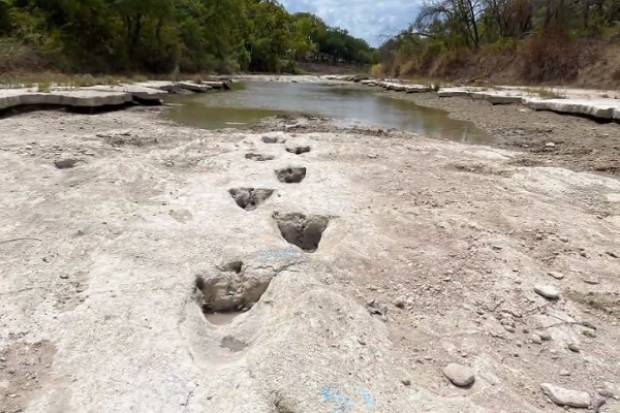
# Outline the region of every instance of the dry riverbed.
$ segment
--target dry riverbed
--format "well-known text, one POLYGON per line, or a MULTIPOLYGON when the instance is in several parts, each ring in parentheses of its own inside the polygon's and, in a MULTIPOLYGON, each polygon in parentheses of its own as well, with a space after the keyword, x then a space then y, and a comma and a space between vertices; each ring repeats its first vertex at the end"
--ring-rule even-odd
MULTIPOLYGON (((93 115, 47 111, 27 113, 0 120, 0 398, 0 412, 219 412, 244 413, 563 412, 562 403, 616 413, 620 408, 620 182, 614 178, 554 166, 573 166, 562 152, 580 133, 593 141, 608 142, 619 125, 599 125, 580 119, 540 113, 525 113, 515 106, 493 107, 477 120, 513 148, 516 137, 544 149, 551 140, 559 154, 465 145, 416 137, 405 132, 340 129, 321 119, 279 119, 250 131, 208 131, 175 125, 159 116, 164 107, 139 108, 93 115), (526 167, 523 159, 537 160, 552 167, 526 167), (499 119, 514 114, 514 122, 503 126, 499 119)), ((459 106, 454 116, 472 119, 464 101, 453 99, 440 104, 459 106)))
POLYGON ((436 93, 426 93, 406 94, 394 92, 386 92, 395 98, 410 100, 420 105, 445 110, 455 119, 470 121, 493 136, 495 142, 494 146, 519 151, 520 155, 514 159, 515 164, 545 166, 560 166, 576 171, 589 171, 616 176, 620 174, 620 125, 615 122, 599 122, 583 117, 564 115, 546 111, 534 111, 520 104, 494 105, 488 102, 464 97, 439 98, 436 93))

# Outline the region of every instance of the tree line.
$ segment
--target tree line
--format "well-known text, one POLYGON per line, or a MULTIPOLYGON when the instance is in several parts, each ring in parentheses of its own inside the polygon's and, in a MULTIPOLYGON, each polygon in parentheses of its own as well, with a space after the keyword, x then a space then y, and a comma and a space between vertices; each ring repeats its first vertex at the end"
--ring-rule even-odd
POLYGON ((302 60, 335 63, 369 64, 373 58, 373 50, 362 40, 353 37, 343 30, 329 26, 316 16, 307 13, 291 14, 275 0, 0 0, 0 49, 4 43, 5 56, 8 60, 9 50, 28 50, 28 54, 36 54, 38 62, 61 70, 85 72, 121 72, 134 71, 162 73, 211 71, 224 72, 245 71, 296 72, 295 61, 302 60))
POLYGON ((592 50, 575 50, 586 45, 583 40, 588 40, 587 47, 603 42, 620 44, 620 0, 427 0, 423 4, 417 17, 411 27, 385 43, 380 50, 381 60, 384 64, 383 69, 393 74, 404 71, 424 74, 441 66, 445 69, 471 56, 505 53, 520 57, 524 62, 524 76, 533 80, 547 80, 558 76, 569 77, 575 75, 575 68, 585 53, 592 50))

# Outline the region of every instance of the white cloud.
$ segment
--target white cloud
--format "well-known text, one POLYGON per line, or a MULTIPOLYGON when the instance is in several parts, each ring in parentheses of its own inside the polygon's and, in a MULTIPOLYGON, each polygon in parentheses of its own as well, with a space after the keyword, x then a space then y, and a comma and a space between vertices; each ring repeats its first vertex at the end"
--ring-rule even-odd
POLYGON ((406 28, 415 18, 419 6, 420 0, 305 0, 282 0, 283 5, 291 12, 307 11, 315 14, 322 18, 328 24, 346 29, 353 35, 364 39, 374 46, 378 46, 389 37, 406 28))

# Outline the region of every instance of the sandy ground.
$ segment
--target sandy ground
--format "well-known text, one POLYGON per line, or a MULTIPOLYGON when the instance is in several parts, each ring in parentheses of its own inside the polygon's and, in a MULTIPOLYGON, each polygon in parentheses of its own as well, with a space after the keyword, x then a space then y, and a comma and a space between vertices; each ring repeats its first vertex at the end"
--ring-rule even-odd
POLYGON ((435 93, 405 94, 394 92, 385 92, 396 98, 409 100, 421 105, 448 111, 452 118, 470 121, 496 138, 496 146, 521 152, 515 162, 525 165, 552 166, 560 166, 576 171, 591 171, 614 176, 620 175, 620 128, 617 123, 602 123, 586 118, 541 111, 536 112, 517 104, 512 105, 493 105, 484 101, 458 97, 448 98, 439 98, 435 93))
MULTIPOLYGON (((484 113, 478 116, 512 148, 517 135, 530 142, 556 141, 560 154, 517 151, 415 138, 406 133, 340 130, 314 119, 281 120, 254 132, 206 131, 176 126, 160 118, 160 108, 139 108, 97 115, 36 112, 0 119, 0 412, 219 412, 244 413, 563 412, 541 390, 542 382, 588 393, 594 408, 602 412, 620 411, 620 182, 613 178, 556 167, 560 164, 586 170, 586 160, 573 165, 563 151, 582 135, 608 143, 619 127, 547 114, 525 113, 511 106, 489 108, 497 117, 515 115, 514 123, 504 126, 484 113), (274 190, 267 199, 251 197, 254 209, 241 209, 229 191, 238 187, 274 190), (442 371, 452 362, 472 371, 476 382, 467 389, 453 385, 442 371), (298 183, 279 182, 274 170, 306 167, 305 179, 298 183), (313 243, 324 229, 316 252, 304 251, 282 237, 313 243), (550 167, 523 167, 523 158, 549 162, 550 167), (59 169, 54 161, 76 159, 73 168, 59 169), (215 308, 241 312, 205 318, 215 308), (558 299, 546 299, 536 289, 559 294, 558 299), (305 146, 312 150, 297 156, 295 148, 305 146)), ((466 104, 453 100, 461 109, 454 116, 467 118, 466 104)))

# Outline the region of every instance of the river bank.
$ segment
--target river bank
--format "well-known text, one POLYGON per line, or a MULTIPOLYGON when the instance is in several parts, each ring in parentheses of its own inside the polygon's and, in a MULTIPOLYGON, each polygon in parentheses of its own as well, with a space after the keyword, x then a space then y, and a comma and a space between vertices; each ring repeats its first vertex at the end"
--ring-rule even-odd
POLYGON ((547 111, 536 111, 518 104, 496 105, 483 100, 460 97, 441 98, 436 93, 426 93, 404 94, 396 92, 387 92, 394 98, 412 101, 419 105, 447 111, 451 118, 472 122, 493 136, 493 146, 518 151, 518 156, 514 160, 515 164, 535 166, 549 166, 564 167, 576 171, 590 171, 617 176, 620 172, 620 126, 616 123, 601 123, 587 118, 558 114, 547 111))
POLYGON ((616 410, 620 396, 618 355, 619 327, 620 185, 616 179, 561 169, 518 166, 521 152, 424 138, 410 133, 376 128, 345 128, 314 117, 272 119, 253 129, 211 131, 180 126, 161 116, 166 107, 132 107, 126 110, 90 115, 50 111, 24 113, 0 120, 0 179, 3 189, 0 212, 0 272, 0 405, 6 411, 45 412, 126 411, 199 412, 377 412, 562 412, 566 394, 607 413, 616 410), (552 402, 546 382, 570 390, 552 402), (469 382, 471 375, 475 382, 464 390, 452 383, 469 382))

